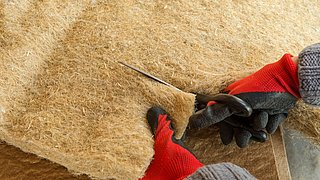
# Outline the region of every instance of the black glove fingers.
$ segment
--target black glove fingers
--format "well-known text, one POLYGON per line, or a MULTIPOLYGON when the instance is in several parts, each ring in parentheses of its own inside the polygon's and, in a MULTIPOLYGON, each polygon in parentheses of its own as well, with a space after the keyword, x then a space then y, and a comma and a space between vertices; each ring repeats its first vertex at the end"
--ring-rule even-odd
POLYGON ((217 123, 232 115, 232 113, 228 107, 227 105, 218 103, 211 106, 206 107, 204 110, 199 111, 195 114, 190 117, 189 120, 189 126, 192 128, 204 128, 217 123))
POLYGON ((268 133, 273 134, 281 123, 286 119, 286 115, 282 113, 283 114, 271 115, 269 118, 269 120, 267 124, 266 129, 268 133))
POLYGON ((246 147, 249 143, 250 139, 252 136, 252 135, 249 131, 242 129, 236 129, 235 132, 235 136, 236 144, 241 148, 242 148, 246 147))
POLYGON ((220 137, 222 141, 223 144, 226 145, 230 144, 233 139, 234 131, 232 126, 227 123, 223 121, 219 123, 220 129, 220 137))
POLYGON ((268 113, 264 111, 263 111, 256 113, 253 118, 253 129, 258 131, 263 129, 266 128, 268 121, 268 113))

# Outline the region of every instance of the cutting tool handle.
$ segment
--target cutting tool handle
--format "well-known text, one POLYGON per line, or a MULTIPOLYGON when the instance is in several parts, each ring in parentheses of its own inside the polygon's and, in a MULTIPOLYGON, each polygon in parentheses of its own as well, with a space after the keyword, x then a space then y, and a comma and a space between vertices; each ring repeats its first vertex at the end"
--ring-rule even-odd
MULTIPOLYGON (((206 105, 209 101, 214 101, 218 103, 228 105, 233 112, 236 112, 235 115, 245 117, 249 117, 252 113, 252 109, 250 105, 250 104, 235 96, 227 94, 218 94, 214 96, 210 96, 201 94, 196 94, 196 98, 198 105, 206 105)), ((248 126, 243 124, 243 123, 235 121, 231 121, 227 118, 227 119, 223 120, 230 125, 235 128, 239 128, 244 129, 248 131, 252 134, 252 139, 259 142, 263 142, 267 140, 267 133, 262 130, 258 131, 254 130, 248 126)), ((194 118, 191 118, 191 121, 196 117, 201 114, 204 109, 198 111, 195 115, 193 115, 194 118)))
POLYGON ((211 101, 215 101, 219 103, 226 104, 234 111, 237 112, 236 115, 245 117, 249 117, 252 113, 252 109, 250 105, 246 102, 239 98, 235 96, 227 94, 219 94, 212 96, 205 95, 201 94, 196 94, 196 100, 198 104, 206 104, 211 101))

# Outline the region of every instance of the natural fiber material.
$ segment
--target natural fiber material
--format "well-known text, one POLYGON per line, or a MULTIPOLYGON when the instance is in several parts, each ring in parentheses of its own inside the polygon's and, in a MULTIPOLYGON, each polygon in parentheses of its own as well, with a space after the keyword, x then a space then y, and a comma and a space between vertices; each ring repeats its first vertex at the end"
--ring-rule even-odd
POLYGON ((89 177, 85 175, 78 176, 69 172, 66 168, 60 165, 41 158, 35 155, 23 152, 19 149, 13 146, 0 142, 0 160, 1 164, 0 173, 0 179, 4 180, 11 179, 27 179, 25 180, 34 179, 41 179, 52 180, 57 179, 78 180, 89 180, 89 177))
MULTIPOLYGON (((277 60, 286 52, 296 54, 306 46, 320 40, 320 4, 316 1, 259 1, 255 2, 239 1, 208 1, 204 0, 184 1, 156 1, 140 2, 111 0, 105 3, 97 1, 31 1, 0 1, 0 139, 23 149, 63 165, 71 170, 100 178, 135 179, 142 176, 149 164, 153 155, 153 140, 145 118, 146 110, 153 105, 163 106, 173 117, 180 137, 185 127, 188 117, 193 112, 194 98, 192 94, 178 92, 170 88, 155 82, 125 67, 119 65, 118 61, 124 61, 153 74, 188 92, 215 94, 232 82, 257 70, 266 64, 277 60)), ((300 129, 319 143, 319 120, 320 110, 300 104, 292 113, 289 124, 300 129)))
MULTIPOLYGON (((112 22, 114 12, 100 14, 96 13, 108 9, 109 5, 82 4, 42 2, 35 1, 27 5, 20 4, 22 8, 30 6, 24 14, 13 14, 20 17, 13 17, 8 13, 20 7, 16 2, 7 2, 3 8, 4 14, 3 30, 4 34, 1 55, 1 98, 2 120, 0 138, 23 149, 61 164, 74 171, 88 174, 95 177, 104 178, 135 179, 143 175, 150 162, 153 155, 153 140, 145 118, 147 109, 153 105, 160 105, 167 109, 176 121, 177 127, 182 133, 187 124, 186 120, 193 110, 194 96, 190 94, 181 93, 152 81, 129 69, 120 65, 117 61, 127 59, 119 57, 127 54, 107 43, 119 43, 111 38, 105 23, 112 22)), ((131 63, 135 62, 139 58, 132 58, 131 63)))
POLYGON ((299 101, 298 102, 295 108, 289 112, 289 116, 285 124, 286 125, 302 132, 306 135, 306 137, 312 140, 316 145, 320 145, 320 116, 319 107, 315 107, 304 103, 305 102, 299 101))

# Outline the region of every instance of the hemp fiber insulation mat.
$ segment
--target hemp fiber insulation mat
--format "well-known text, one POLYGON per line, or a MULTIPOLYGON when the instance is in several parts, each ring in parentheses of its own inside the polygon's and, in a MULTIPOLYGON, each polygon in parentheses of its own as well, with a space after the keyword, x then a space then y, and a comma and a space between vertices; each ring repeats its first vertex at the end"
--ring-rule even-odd
MULTIPOLYGON (((320 5, 317 0, 309 1, 261 1, 256 2, 242 1, 208 1, 204 0, 180 1, 121 1, 112 0, 104 2, 96 1, 25 1, 4 0, 0 4, 0 139, 24 150, 58 163, 75 172, 88 174, 93 177, 104 178, 135 179, 142 176, 153 156, 153 140, 145 118, 146 110, 153 105, 163 106, 173 117, 178 132, 177 137, 181 136, 186 126, 188 117, 193 113, 194 98, 192 94, 179 92, 151 80, 117 63, 119 61, 127 62, 167 81, 187 92, 195 92, 213 95, 236 80, 252 73, 268 63, 276 61, 286 52, 297 54, 304 47, 320 40, 320 5)), ((300 103, 292 112, 287 124, 303 132, 319 144, 319 126, 320 110, 300 103)))

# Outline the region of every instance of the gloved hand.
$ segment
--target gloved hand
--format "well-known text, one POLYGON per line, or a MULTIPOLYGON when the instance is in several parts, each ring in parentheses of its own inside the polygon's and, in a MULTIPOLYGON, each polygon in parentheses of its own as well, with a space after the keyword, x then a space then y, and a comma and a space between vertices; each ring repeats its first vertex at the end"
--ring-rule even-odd
POLYGON ((236 144, 241 148, 242 148, 246 147, 249 143, 250 139, 259 142, 265 142, 268 138, 268 137, 267 133, 263 130, 254 130, 250 124, 248 123, 253 118, 251 117, 244 117, 232 115, 232 116, 228 117, 222 121, 218 123, 220 130, 220 137, 222 141, 222 143, 226 145, 230 143, 233 139, 233 135, 235 138, 236 144))
MULTIPOLYGON (((253 112, 249 119, 243 121, 252 126, 254 130, 266 129, 270 133, 274 133, 279 125, 287 116, 288 110, 294 107, 297 100, 300 96, 299 91, 299 84, 297 71, 297 65, 292 60, 292 56, 289 54, 285 54, 280 60, 274 63, 267 65, 255 73, 236 82, 228 86, 225 90, 225 92, 231 95, 235 95, 249 104, 253 110, 253 112)), ((209 102, 207 107, 200 113, 190 117, 190 127, 203 128, 222 121, 227 118, 235 119, 239 119, 239 116, 233 115, 237 113, 237 112, 231 110, 230 105, 217 102, 209 102)), ((251 135, 245 130, 242 131, 236 134, 238 140, 241 147, 245 147, 251 135)), ((225 127, 226 123, 222 122, 224 130, 220 133, 223 141, 226 145, 231 142, 230 137, 233 137, 233 131, 225 131, 231 127, 225 127), (226 138, 228 132, 232 132, 232 134, 226 138)))
POLYGON ((144 180, 165 179, 171 180, 170 179, 178 180, 176 179, 183 179, 189 175, 193 173, 199 168, 203 166, 203 164, 199 162, 191 152, 184 146, 182 141, 178 140, 174 137, 175 133, 171 125, 171 121, 168 113, 159 107, 153 107, 148 110, 147 115, 147 119, 155 138, 154 150, 155 152, 154 158, 147 170, 145 175, 142 179, 144 180))

